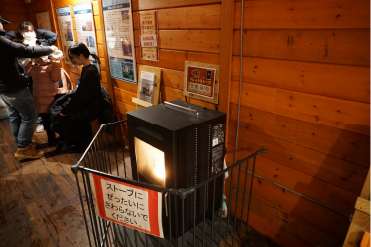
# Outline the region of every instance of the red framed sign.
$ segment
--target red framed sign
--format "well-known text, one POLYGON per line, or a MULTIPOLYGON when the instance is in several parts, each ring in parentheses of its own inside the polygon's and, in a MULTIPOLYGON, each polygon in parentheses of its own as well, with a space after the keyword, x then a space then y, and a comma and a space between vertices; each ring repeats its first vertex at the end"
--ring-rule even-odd
POLYGON ((96 214, 102 218, 152 235, 163 238, 162 215, 162 193, 139 187, 95 174, 91 173, 89 175, 92 186, 92 192, 94 199, 96 214))
POLYGON ((219 65, 207 64, 195 62, 186 61, 185 64, 184 92, 182 93, 186 96, 213 103, 218 103, 219 87, 219 65))

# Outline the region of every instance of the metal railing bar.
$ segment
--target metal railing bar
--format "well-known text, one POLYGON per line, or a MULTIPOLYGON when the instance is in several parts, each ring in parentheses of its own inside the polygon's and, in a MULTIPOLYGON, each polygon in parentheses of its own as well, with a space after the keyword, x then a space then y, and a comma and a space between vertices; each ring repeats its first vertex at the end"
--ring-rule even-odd
MULTIPOLYGON (((103 136, 105 147, 105 154, 107 159, 107 163, 108 167, 107 172, 109 171, 110 174, 112 174, 110 154, 109 147, 109 141, 107 136, 108 134, 107 135, 107 130, 106 130, 102 133, 104 133, 104 138, 103 136)), ((107 127, 106 125, 105 127, 107 127)))
POLYGON ((77 174, 75 174, 76 181, 78 189, 78 192, 79 196, 82 209, 82 212, 86 228, 86 230, 88 234, 87 234, 88 236, 89 246, 91 246, 91 241, 89 232, 88 225, 85 212, 85 208, 84 208, 82 196, 79 182, 77 174))
MULTIPOLYGON (((270 180, 256 174, 254 174, 254 177, 256 177, 268 182, 277 186, 288 191, 306 199, 314 203, 324 207, 335 212, 344 216, 348 218, 350 218, 350 215, 343 212, 337 209, 325 204, 321 202, 306 196, 297 192, 293 190, 283 186, 270 180)), ((242 170, 250 174, 252 174, 251 172, 246 170, 242 168, 242 170)))
MULTIPOLYGON (((116 137, 120 135, 117 135, 117 133, 118 127, 114 126, 110 126, 113 128, 113 133, 115 133, 115 135, 113 137, 113 142, 115 155, 116 167, 117 172, 117 176, 120 176, 118 166, 118 161, 116 147, 116 137)), ((124 164, 124 170, 125 168, 125 163, 124 164)), ((120 140, 122 139, 120 136, 120 140)), ((124 160, 122 161, 125 162, 124 160)), ((126 173, 125 176, 126 178, 126 173)))
MULTIPOLYGON (((236 224, 237 210, 238 198, 239 190, 240 186, 239 186, 241 174, 241 169, 242 163, 239 167, 238 177, 237 186, 237 190, 235 206, 234 214, 233 229, 235 229, 236 224)), ((234 246, 234 243, 235 231, 233 231, 232 240, 232 246, 234 246)), ((229 202, 230 204, 231 206, 231 201, 229 202)), ((239 240, 238 243, 240 242, 239 240)), ((231 189, 232 191, 232 188, 231 189)))
POLYGON ((214 179, 213 184, 213 195, 212 199, 213 197, 212 202, 212 210, 211 214, 212 212, 211 229, 211 245, 212 247, 213 238, 213 234, 214 226, 213 228, 214 222, 214 218, 215 202, 215 193, 216 183, 216 179, 214 179))
POLYGON ((206 199, 207 195, 206 197, 207 189, 207 184, 205 184, 204 187, 204 204, 203 219, 203 226, 202 241, 202 246, 204 246, 204 242, 205 230, 205 222, 206 206, 206 199))
MULTIPOLYGON (((245 197, 246 193, 244 193, 243 192, 242 206, 241 210, 240 227, 240 239, 242 235, 242 226, 243 212, 245 201, 245 197)), ((243 191, 245 192, 246 190, 247 178, 247 174, 249 173, 245 172, 244 188, 243 191)), ((249 160, 247 161, 246 162, 246 169, 248 169, 249 160)), ((241 168, 242 170, 244 169, 242 168, 241 168)), ((238 192, 237 195, 238 197, 238 192)), ((247 225, 246 227, 248 227, 247 225)))
MULTIPOLYGON (((231 199, 232 191, 233 181, 234 171, 232 168, 231 172, 230 187, 230 188, 228 200, 229 203, 231 203, 231 199)), ((230 209, 230 207, 227 207, 227 216, 226 233, 226 242, 225 246, 227 246, 227 240, 229 233, 228 235, 229 228, 228 230, 229 226, 229 221, 230 213, 229 215, 230 209)))
MULTIPOLYGON (((94 230, 95 227, 94 220, 92 216, 90 204, 90 199, 87 186, 87 181, 85 179, 85 175, 82 171, 82 176, 84 187, 85 195, 89 213, 90 223, 92 230, 91 230, 93 234, 93 238, 95 243, 95 246, 98 246, 98 243, 96 242, 97 238, 96 234, 98 233, 94 230)), ((91 232, 88 232, 88 236, 90 233, 91 232)))
POLYGON ((94 225, 96 236, 99 244, 101 242, 100 239, 98 225, 96 219, 95 210, 93 201, 92 197, 90 181, 89 176, 86 176, 87 185, 89 197, 91 208, 92 214, 94 225))
POLYGON ((102 172, 89 168, 82 166, 80 166, 76 169, 81 170, 83 170, 91 173, 99 175, 103 177, 110 178, 114 179, 120 182, 128 183, 134 185, 149 189, 159 192, 166 192, 179 195, 180 194, 178 191, 178 190, 160 187, 161 186, 154 185, 139 181, 137 181, 121 177, 111 174, 109 174, 102 172))
MULTIPOLYGON (((72 166, 79 166, 81 162, 84 158, 86 153, 89 151, 91 146, 94 142, 97 137, 97 136, 101 131, 103 127, 103 126, 108 125, 108 126, 110 125, 114 125, 126 122, 128 120, 124 120, 115 122, 112 123, 102 124, 96 134, 93 138, 93 139, 90 143, 85 151, 82 155, 82 156, 78 162, 74 165, 72 166)), ((72 170, 72 167, 71 168, 72 170)))
POLYGON ((186 189, 179 189, 179 192, 182 194, 186 194, 191 192, 202 186, 202 185, 211 181, 214 179, 219 177, 225 173, 240 165, 250 159, 253 158, 262 153, 264 153, 267 151, 264 149, 260 149, 253 154, 236 163, 229 167, 215 174, 208 179, 203 181, 203 182, 196 185, 190 187, 186 189))
POLYGON ((246 240, 249 241, 248 238, 248 229, 249 223, 248 225, 249 220, 249 216, 251 204, 251 199, 253 186, 253 182, 255 169, 256 157, 254 157, 253 162, 252 174, 251 179, 250 191, 249 196, 248 207, 246 223, 246 232, 245 237, 246 235, 245 242, 246 244, 246 240))

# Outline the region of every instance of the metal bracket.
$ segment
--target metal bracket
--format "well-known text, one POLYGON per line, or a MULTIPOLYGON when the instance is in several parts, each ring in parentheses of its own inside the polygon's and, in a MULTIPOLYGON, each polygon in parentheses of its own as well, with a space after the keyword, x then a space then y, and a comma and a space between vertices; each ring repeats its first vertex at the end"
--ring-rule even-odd
POLYGON ((165 101, 164 102, 164 106, 166 109, 166 105, 176 107, 181 109, 184 110, 192 112, 196 114, 196 117, 198 120, 199 116, 199 112, 196 110, 190 109, 186 107, 181 106, 165 101))

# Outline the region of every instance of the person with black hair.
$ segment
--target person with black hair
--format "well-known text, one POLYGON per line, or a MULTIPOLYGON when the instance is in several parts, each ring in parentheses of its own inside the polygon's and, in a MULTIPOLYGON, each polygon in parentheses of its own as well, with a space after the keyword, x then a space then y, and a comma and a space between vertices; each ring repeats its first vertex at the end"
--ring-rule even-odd
MULTIPOLYGON (((51 79, 59 81, 61 79, 62 73, 58 72, 58 66, 60 72, 61 68, 60 63, 51 63, 47 56, 40 58, 22 58, 18 60, 26 67, 30 79, 28 87, 34 97, 40 117, 37 120, 36 132, 43 132, 45 128, 48 135, 48 143, 51 144, 56 137, 53 137, 54 133, 51 132, 49 125, 48 115, 45 110, 40 111, 40 102, 43 104, 48 104, 52 102, 53 97, 46 97, 44 95, 42 101, 40 99, 39 93, 43 94, 47 92, 48 95, 56 93, 52 87, 47 87, 47 85, 51 83, 46 83, 42 86, 44 90, 40 90, 40 85, 38 85, 38 79, 42 77, 45 83, 45 72, 53 71, 51 79), (40 76, 41 73, 35 72, 41 68, 43 68, 43 76, 40 76), (50 98, 49 99, 45 101, 46 98, 50 98)), ((58 35, 51 31, 40 29, 35 30, 33 24, 29 21, 23 21, 18 25, 17 30, 19 32, 10 31, 6 32, 5 37, 12 41, 21 43, 27 46, 53 46, 57 41, 58 35)), ((53 53, 53 60, 56 61, 63 58, 63 53, 58 50, 58 56, 53 53)))
POLYGON ((18 57, 23 58, 39 57, 51 54, 54 50, 49 47, 29 47, 11 41, 5 38, 5 31, 2 25, 10 23, 0 17, 0 97, 5 103, 9 111, 11 130, 16 142, 18 146, 15 155, 18 159, 33 159, 42 157, 45 153, 35 149, 36 143, 31 142, 37 117, 35 102, 28 88, 27 87, 29 79, 25 67, 18 61, 18 57))
POLYGON ((100 60, 96 54, 91 54, 85 44, 81 43, 76 43, 68 49, 69 58, 71 62, 76 65, 81 65, 83 66, 79 84, 69 102, 63 105, 61 110, 60 117, 59 132, 61 138, 63 142, 57 146, 57 151, 64 153, 73 151, 72 148, 77 143, 88 136, 80 136, 88 131, 91 136, 90 122, 100 117, 102 106, 101 108, 102 97, 100 81, 100 76, 97 67, 93 65, 89 57, 93 57, 96 62, 100 65, 100 60))

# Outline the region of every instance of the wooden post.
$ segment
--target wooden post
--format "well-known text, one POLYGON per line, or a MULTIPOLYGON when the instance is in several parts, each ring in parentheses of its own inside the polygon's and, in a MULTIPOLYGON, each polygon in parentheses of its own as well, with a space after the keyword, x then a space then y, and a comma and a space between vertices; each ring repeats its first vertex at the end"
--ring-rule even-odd
POLYGON ((364 185, 361 193, 357 200, 355 207, 355 212, 347 234, 344 243, 343 247, 349 247, 358 246, 359 241, 361 240, 365 232, 370 232, 370 170, 369 172, 364 185))

